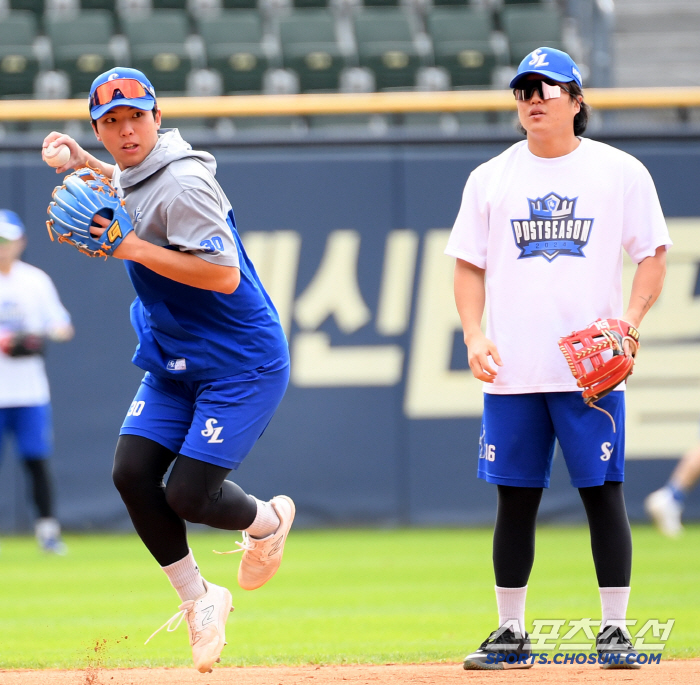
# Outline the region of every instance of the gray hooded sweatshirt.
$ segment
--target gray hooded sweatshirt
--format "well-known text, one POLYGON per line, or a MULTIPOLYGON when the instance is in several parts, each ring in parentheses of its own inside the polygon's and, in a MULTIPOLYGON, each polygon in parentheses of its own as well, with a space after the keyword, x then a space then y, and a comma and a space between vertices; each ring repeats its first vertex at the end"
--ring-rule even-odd
POLYGON ((142 265, 127 259, 124 264, 138 296, 131 306, 131 320, 140 341, 132 362, 145 370, 157 375, 189 381, 227 377, 262 366, 276 359, 288 359, 287 343, 276 312, 240 242, 230 204, 214 177, 216 164, 212 154, 192 150, 175 129, 160 134, 156 146, 141 164, 114 173, 113 182, 124 199, 138 237, 159 246, 192 253, 206 261, 240 268, 240 284, 233 294, 225 294, 186 285, 159 275, 142 265))
POLYGON ((159 246, 175 246, 181 251, 192 252, 206 261, 228 266, 239 266, 238 251, 225 218, 232 207, 215 178, 216 160, 209 152, 191 150, 191 145, 182 139, 177 129, 167 129, 160 134, 156 146, 139 165, 122 170, 115 166, 113 183, 124 200, 138 237, 159 246))

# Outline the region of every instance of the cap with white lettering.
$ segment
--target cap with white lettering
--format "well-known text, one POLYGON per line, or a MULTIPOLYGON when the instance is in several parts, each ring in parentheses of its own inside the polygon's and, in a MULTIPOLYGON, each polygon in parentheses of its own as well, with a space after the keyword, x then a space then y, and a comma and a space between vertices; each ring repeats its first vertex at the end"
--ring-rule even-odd
POLYGON ((528 54, 521 62, 516 75, 510 82, 510 87, 514 88, 521 78, 529 74, 538 74, 561 83, 575 82, 582 88, 582 80, 580 70, 572 58, 565 52, 553 48, 541 47, 528 54))

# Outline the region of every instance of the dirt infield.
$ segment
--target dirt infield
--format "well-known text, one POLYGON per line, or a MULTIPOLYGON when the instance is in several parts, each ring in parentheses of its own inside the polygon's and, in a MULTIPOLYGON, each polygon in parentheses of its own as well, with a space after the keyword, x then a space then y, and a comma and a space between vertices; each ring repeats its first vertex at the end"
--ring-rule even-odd
POLYGON ((80 671, 64 671, 52 670, 36 671, 22 670, 0 671, 0 685, 204 685, 225 683, 239 685, 337 685, 341 684, 372 685, 379 683, 390 685, 435 684, 443 685, 460 684, 480 685, 508 680, 519 685, 550 683, 564 684, 633 681, 635 685, 688 685, 700 682, 700 659, 690 660, 665 661, 660 664, 648 665, 639 670, 602 670, 596 666, 549 665, 523 670, 480 672, 463 670, 460 664, 372 665, 219 668, 210 674, 202 675, 191 669, 128 669, 112 670, 92 668, 80 671))

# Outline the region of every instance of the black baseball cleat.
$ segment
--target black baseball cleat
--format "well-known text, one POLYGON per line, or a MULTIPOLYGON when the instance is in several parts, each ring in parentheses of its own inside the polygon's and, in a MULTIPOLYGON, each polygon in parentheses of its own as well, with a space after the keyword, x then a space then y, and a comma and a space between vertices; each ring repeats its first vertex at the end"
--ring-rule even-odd
POLYGON ((602 669, 638 669, 642 666, 638 661, 639 656, 634 648, 628 635, 619 626, 609 625, 596 636, 596 647, 599 657, 598 661, 602 669))
POLYGON ((488 670, 523 669, 532 667, 531 656, 531 646, 528 634, 524 637, 519 633, 514 632, 510 627, 503 626, 496 631, 492 632, 477 650, 467 656, 464 660, 463 666, 465 670, 488 670))

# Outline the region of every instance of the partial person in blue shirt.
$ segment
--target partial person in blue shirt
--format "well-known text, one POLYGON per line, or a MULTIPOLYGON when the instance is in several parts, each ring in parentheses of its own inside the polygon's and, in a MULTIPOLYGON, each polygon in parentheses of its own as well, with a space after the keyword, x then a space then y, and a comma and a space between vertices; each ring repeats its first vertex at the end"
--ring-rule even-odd
MULTIPOLYGON (((216 162, 210 153, 192 150, 176 130, 160 130, 161 116, 152 84, 141 71, 118 67, 96 78, 90 92, 90 117, 95 134, 115 160, 115 166, 92 157, 69 136, 53 131, 43 144, 68 145, 72 156, 57 172, 90 165, 108 176, 123 199, 134 227, 113 255, 124 262, 137 295, 131 307, 131 320, 139 341, 132 361, 146 372, 121 428, 112 475, 139 536, 169 578, 182 603, 176 616, 186 616, 195 667, 207 673, 218 659, 225 643, 225 624, 233 602, 229 591, 204 580, 188 546, 185 521, 243 532, 238 582, 243 589, 254 590, 269 580, 279 568, 285 541, 295 514, 294 502, 284 495, 263 503, 225 478, 236 469, 265 430, 285 392, 289 377, 288 346, 276 311, 241 243, 231 205, 215 178, 216 162), (172 465, 166 486, 162 479, 172 465)), ((95 217, 95 233, 100 233, 101 217, 95 217)))

